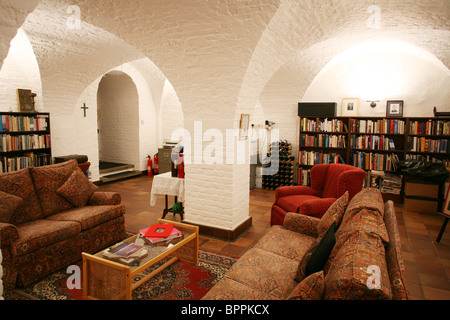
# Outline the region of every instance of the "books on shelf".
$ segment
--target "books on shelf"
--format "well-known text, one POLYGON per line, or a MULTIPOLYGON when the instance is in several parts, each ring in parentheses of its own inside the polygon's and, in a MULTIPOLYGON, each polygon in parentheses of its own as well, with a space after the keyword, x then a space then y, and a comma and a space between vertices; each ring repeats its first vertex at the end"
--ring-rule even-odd
POLYGON ((364 119, 352 119, 350 124, 352 133, 364 133, 387 134, 405 134, 405 120, 401 119, 380 119, 376 120, 364 119))
POLYGON ((360 149, 381 150, 387 151, 390 150, 396 150, 396 148, 394 140, 384 135, 361 135, 363 136, 352 135, 350 144, 352 148, 360 149))
POLYGON ((182 237, 182 232, 180 231, 171 224, 167 224, 159 225, 155 224, 150 227, 140 230, 140 234, 148 241, 153 244, 161 242, 168 241, 178 238, 182 237), (162 227, 161 226, 167 227, 164 229, 166 230, 170 230, 170 232, 166 235, 162 236, 162 233, 156 233, 156 237, 155 234, 155 230, 162 227))
POLYGON ((50 134, 42 135, 20 135, 0 134, 0 152, 24 151, 27 150, 43 149, 50 148, 50 134))
POLYGON ((408 138, 408 151, 415 152, 419 152, 442 153, 448 153, 450 152, 448 140, 446 139, 428 139, 425 137, 420 137, 414 136, 408 138))
POLYGON ((49 116, 40 114, 35 116, 11 115, 6 114, 0 116, 0 132, 23 132, 40 131, 44 131, 48 130, 48 124, 49 116))
POLYGON ((410 122, 409 134, 420 135, 450 135, 450 120, 431 120, 431 119, 427 121, 423 121, 415 120, 410 122))
POLYGON ((299 164, 302 165, 315 165, 320 164, 341 163, 345 163, 345 162, 342 156, 338 153, 329 153, 331 154, 321 152, 309 151, 300 151, 299 154, 299 164))
POLYGON ((366 170, 389 171, 393 172, 397 170, 397 167, 400 160, 397 154, 384 154, 368 152, 353 152, 353 158, 352 165, 361 169, 366 170))

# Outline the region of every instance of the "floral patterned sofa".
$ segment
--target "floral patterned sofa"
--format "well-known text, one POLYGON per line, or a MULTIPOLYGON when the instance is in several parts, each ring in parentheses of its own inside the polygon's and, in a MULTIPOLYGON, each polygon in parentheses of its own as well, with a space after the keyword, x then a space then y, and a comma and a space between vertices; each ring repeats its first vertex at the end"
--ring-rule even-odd
POLYGON ((93 253, 126 238, 124 222, 125 209, 118 193, 97 191, 97 187, 89 181, 77 165, 75 159, 63 163, 42 167, 24 169, 17 172, 0 174, 0 240, 3 257, 3 282, 5 287, 25 287, 53 272, 81 260, 81 252, 93 253))
POLYGON ((393 201, 383 202, 380 190, 368 188, 361 191, 349 202, 347 192, 332 205, 321 219, 310 216, 288 213, 283 226, 278 225, 271 227, 255 247, 246 252, 208 293, 203 299, 208 300, 241 300, 290 299, 294 300, 383 299, 389 300, 408 299, 408 292, 400 246, 400 241, 393 201))

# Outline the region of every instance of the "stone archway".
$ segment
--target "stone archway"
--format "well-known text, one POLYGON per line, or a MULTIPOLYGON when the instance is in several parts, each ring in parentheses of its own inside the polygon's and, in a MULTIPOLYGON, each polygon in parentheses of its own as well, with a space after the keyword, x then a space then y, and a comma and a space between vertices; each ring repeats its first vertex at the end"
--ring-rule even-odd
POLYGON ((106 182, 131 176, 140 174, 139 167, 140 163, 139 144, 139 95, 135 84, 131 78, 125 73, 118 71, 111 71, 104 76, 100 82, 97 95, 98 131, 98 139, 100 167, 100 180, 106 182))

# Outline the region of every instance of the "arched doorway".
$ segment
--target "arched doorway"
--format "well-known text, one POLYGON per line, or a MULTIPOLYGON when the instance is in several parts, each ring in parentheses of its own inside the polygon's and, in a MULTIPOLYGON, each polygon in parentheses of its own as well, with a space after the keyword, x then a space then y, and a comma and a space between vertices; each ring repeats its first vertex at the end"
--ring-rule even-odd
POLYGON ((131 78, 125 73, 118 71, 112 71, 105 75, 100 82, 97 95, 98 113, 98 129, 99 161, 100 179, 103 182, 109 182, 141 174, 139 170, 140 162, 139 155, 139 95, 135 84, 131 78))

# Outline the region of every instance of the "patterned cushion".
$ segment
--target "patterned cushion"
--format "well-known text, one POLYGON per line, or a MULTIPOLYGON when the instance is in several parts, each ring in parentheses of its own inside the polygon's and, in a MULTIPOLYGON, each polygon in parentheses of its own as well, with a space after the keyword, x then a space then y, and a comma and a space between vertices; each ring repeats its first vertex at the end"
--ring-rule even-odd
POLYGON ((79 167, 76 167, 73 171, 71 175, 64 183, 61 187, 56 190, 58 194, 62 196, 71 203, 74 207, 81 207, 85 206, 88 202, 91 196, 98 188, 98 187, 91 183, 83 173, 79 167))
POLYGON ((220 282, 220 286, 214 286, 201 300, 228 300, 232 301, 243 300, 278 300, 277 298, 269 295, 265 293, 251 288, 239 282, 225 277, 220 282))
POLYGON ((322 299, 325 287, 324 286, 324 275, 322 271, 320 271, 309 276, 300 283, 297 286, 289 296, 287 300, 320 300, 322 299))
POLYGON ((23 224, 17 227, 20 235, 20 238, 13 243, 12 250, 13 255, 18 256, 24 255, 33 251, 78 235, 81 231, 81 227, 78 223, 65 221, 61 222, 45 220, 37 220, 23 224))
POLYGON ((22 203, 17 207, 10 219, 10 223, 16 225, 38 219, 42 219, 42 210, 38 199, 35 190, 29 169, 27 168, 16 172, 0 174, 0 191, 19 197, 23 199, 22 203))
POLYGON ((12 215, 18 206, 22 203, 23 199, 19 197, 0 191, 0 222, 9 224, 12 215))
POLYGON ((72 221, 80 223, 82 231, 89 229, 93 227, 101 224, 107 221, 112 220, 121 216, 124 214, 124 206, 85 206, 87 207, 82 207, 68 210, 60 213, 55 214, 47 218, 47 220, 58 221, 72 221))
POLYGON ((74 170, 77 166, 76 160, 72 160, 67 162, 48 166, 31 168, 31 172, 34 182, 36 193, 40 201, 43 211, 44 217, 60 212, 71 209, 73 207, 71 203, 63 197, 57 193, 57 191, 71 175, 74 170))
POLYGON ((317 238, 314 242, 310 244, 310 246, 305 253, 299 263, 295 279, 298 283, 302 282, 306 277, 306 266, 312 254, 320 242, 320 238, 317 238))
MULTIPOLYGON (((324 299, 349 299, 351 300, 370 299, 380 300, 392 298, 389 276, 387 269, 384 245, 381 239, 375 235, 361 231, 350 234, 345 240, 345 244, 340 247, 333 262, 330 267, 329 272, 325 274, 325 288, 324 299), (378 285, 374 288, 368 287, 368 281, 372 275, 371 271, 373 266, 379 267, 379 274, 377 278, 380 280, 378 285)), ((338 242, 343 240, 338 238, 338 242)))
POLYGON ((351 220, 354 214, 358 213, 362 208, 366 208, 378 211, 382 218, 384 215, 384 202, 381 193, 379 189, 371 188, 366 188, 361 191, 354 196, 350 201, 347 208, 343 218, 342 225, 346 223, 346 221, 351 220))
POLYGON ((383 217, 379 213, 378 211, 365 208, 363 208, 354 214, 351 220, 347 220, 345 224, 342 224, 336 234, 337 239, 344 237, 348 234, 353 232, 360 231, 377 235, 381 238, 384 244, 387 244, 389 241, 389 236, 385 224, 383 217))
POLYGON ((409 295, 401 250, 401 242, 398 230, 397 222, 395 213, 394 204, 392 201, 388 201, 385 205, 385 224, 390 236, 390 240, 388 245, 386 245, 386 259, 389 270, 389 274, 391 281, 391 287, 394 300, 405 300, 409 299, 409 295))
POLYGON ((266 251, 258 248, 253 248, 246 252, 232 267, 227 273, 227 277, 243 284, 251 288, 280 299, 284 299, 290 294, 297 284, 294 279, 298 264, 299 263, 289 259, 266 251))
POLYGON ((333 203, 328 209, 326 213, 322 217, 319 222, 317 228, 318 236, 323 237, 331 225, 334 223, 338 229, 343 217, 343 216, 348 204, 348 192, 345 192, 345 194, 333 203))
POLYGON ((316 239, 307 235, 287 230, 280 226, 272 226, 269 230, 260 240, 255 246, 255 248, 259 248, 276 254, 290 259, 300 261, 301 257, 303 257, 312 242, 316 239))
POLYGON ((284 220, 283 225, 284 229, 304 234, 316 238, 317 236, 317 225, 320 220, 318 218, 299 214, 293 213, 287 213, 284 220))

